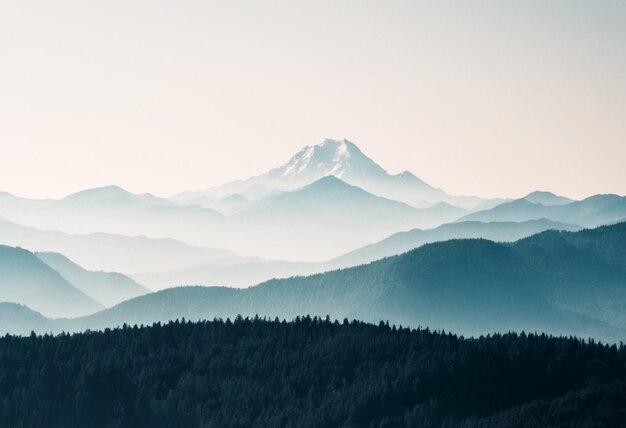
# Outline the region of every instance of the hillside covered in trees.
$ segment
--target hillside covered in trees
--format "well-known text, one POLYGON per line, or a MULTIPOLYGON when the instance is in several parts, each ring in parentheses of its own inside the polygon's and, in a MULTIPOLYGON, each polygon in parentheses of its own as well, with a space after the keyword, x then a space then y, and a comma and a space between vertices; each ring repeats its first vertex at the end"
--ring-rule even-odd
POLYGON ((411 330, 382 323, 375 325, 345 320, 341 322, 304 317, 292 322, 237 318, 233 320, 193 323, 184 321, 69 335, 0 338, 0 427, 11 427, 293 427, 400 427, 583 426, 592 427, 623 426, 626 422, 626 348, 578 340, 530 334, 508 334, 468 339, 441 332, 411 330))

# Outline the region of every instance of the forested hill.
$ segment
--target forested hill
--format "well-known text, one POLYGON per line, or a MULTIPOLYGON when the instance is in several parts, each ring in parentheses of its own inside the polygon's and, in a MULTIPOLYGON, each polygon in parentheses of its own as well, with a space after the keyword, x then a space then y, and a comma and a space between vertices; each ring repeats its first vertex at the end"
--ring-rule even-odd
POLYGON ((573 426, 604 427, 626 425, 626 349, 573 339, 548 337, 544 335, 508 334, 467 340, 450 334, 352 322, 334 322, 304 317, 292 322, 241 319, 198 323, 182 322, 58 336, 0 337, 0 427, 420 427, 573 426))
POLYGON ((574 335, 618 342, 626 338, 626 223, 575 233, 550 231, 510 244, 495 243, 487 240, 454 240, 426 245, 401 255, 380 260, 367 265, 305 277, 271 281, 245 290, 221 288, 178 288, 128 301, 101 313, 59 325, 60 329, 73 330, 96 329, 128 323, 146 324, 184 317, 195 320, 232 317, 238 314, 252 316, 257 315, 290 319, 300 315, 317 315, 377 322, 382 319, 398 324, 443 329, 466 335, 513 331, 537 331, 560 335, 574 335))
POLYGON ((361 266, 311 276, 269 281, 254 287, 240 290, 221 287, 185 287, 166 290, 132 299, 104 311, 85 317, 66 320, 41 320, 25 308, 0 305, 0 319, 4 311, 8 311, 7 322, 0 325, 0 332, 20 333, 94 330, 126 324, 148 325, 184 317, 193 320, 257 315, 290 319, 304 315, 330 316, 334 319, 353 318, 371 322, 387 320, 391 323, 440 329, 466 335, 513 331, 535 331, 558 335, 573 335, 617 343, 626 340, 626 222, 615 225, 572 233, 549 231, 510 244, 479 240, 454 240, 425 245, 409 252, 361 266))

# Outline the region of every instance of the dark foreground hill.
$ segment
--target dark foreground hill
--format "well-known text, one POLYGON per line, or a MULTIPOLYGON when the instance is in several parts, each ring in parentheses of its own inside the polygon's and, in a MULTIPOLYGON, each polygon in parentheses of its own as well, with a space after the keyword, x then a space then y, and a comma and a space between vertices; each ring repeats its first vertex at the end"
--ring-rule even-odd
POLYGON ((468 340, 448 334, 344 321, 340 323, 306 317, 287 322, 240 319, 199 323, 179 322, 71 335, 0 338, 0 427, 352 427, 427 427, 566 426, 605 427, 626 425, 626 348, 573 339, 548 337, 544 335, 507 334, 468 340))

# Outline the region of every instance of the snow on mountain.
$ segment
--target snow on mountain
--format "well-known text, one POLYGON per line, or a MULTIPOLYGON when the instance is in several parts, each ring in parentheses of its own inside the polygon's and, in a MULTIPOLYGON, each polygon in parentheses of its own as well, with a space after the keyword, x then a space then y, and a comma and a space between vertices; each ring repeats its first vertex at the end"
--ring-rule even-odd
POLYGON ((358 147, 345 139, 337 141, 337 140, 326 139, 321 144, 313 146, 306 146, 290 159, 288 163, 280 167, 276 168, 261 176, 261 180, 267 185, 284 190, 289 190, 306 185, 325 176, 333 176, 339 178, 348 183, 369 178, 386 179, 389 175, 384 169, 362 153, 358 147))
POLYGON ((241 194, 250 200, 261 199, 272 192, 289 191, 305 186, 327 176, 334 176, 349 184, 360 187, 375 195, 400 201, 416 207, 444 202, 465 208, 472 208, 484 202, 482 198, 448 195, 442 190, 429 185, 408 171, 395 175, 390 174, 366 155, 353 143, 345 139, 340 140, 326 139, 317 145, 304 147, 285 164, 271 170, 264 174, 245 180, 231 182, 219 187, 208 189, 203 192, 188 192, 176 196, 175 199, 189 199, 202 195, 215 199, 220 199, 235 194, 241 194))

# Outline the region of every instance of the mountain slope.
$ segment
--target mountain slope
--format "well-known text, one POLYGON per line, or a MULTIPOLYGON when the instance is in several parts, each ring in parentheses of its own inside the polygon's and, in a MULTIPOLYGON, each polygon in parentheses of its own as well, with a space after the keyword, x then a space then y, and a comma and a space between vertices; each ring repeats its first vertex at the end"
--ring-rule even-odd
POLYGON ((609 224, 622 219, 626 216, 626 197, 615 195, 596 195, 580 201, 576 201, 562 205, 546 205, 539 203, 533 203, 526 199, 520 199, 501 204, 491 209, 475 212, 462 217, 459 221, 480 221, 484 222, 495 221, 518 221, 534 220, 544 218, 560 222, 577 224, 587 227, 593 227, 605 224, 609 224))
MULTIPOLYGON (((247 290, 211 289, 203 299, 204 288, 188 292, 195 295, 193 307, 197 309, 186 313, 192 320, 201 316, 231 316, 236 313, 289 317, 305 313, 372 320, 387 319, 412 325, 423 325, 471 334, 508 330, 547 331, 556 333, 616 337, 623 334, 626 327, 626 252, 623 247, 626 240, 626 223, 588 231, 574 232, 543 232, 510 245, 481 240, 455 240, 426 245, 410 252, 363 266, 300 278, 270 281, 247 290), (582 254, 574 258, 560 246, 547 247, 538 245, 552 235, 562 236, 582 254), (543 261, 547 258, 558 262, 558 268, 543 261), (559 279, 554 276, 555 271, 563 273, 559 279), (609 278, 612 282, 598 286, 609 278), (589 301, 590 294, 596 297, 589 301)), ((185 291, 170 290, 168 300, 185 291)), ((106 312, 89 317, 107 316, 106 312)), ((115 310, 127 311, 120 305, 115 310)), ((131 301, 124 304, 134 307, 131 301)))
POLYGON ((473 222, 449 223, 433 229, 415 229, 394 234, 378 242, 350 252, 329 261, 314 263, 290 262, 252 258, 233 258, 202 263, 182 269, 156 273, 134 274, 133 278, 155 290, 176 286, 191 285, 201 285, 210 286, 217 285, 241 288, 250 286, 274 278, 285 278, 298 275, 308 275, 368 263, 386 257, 397 255, 428 243, 458 238, 482 238, 500 242, 511 242, 549 229, 566 230, 580 230, 579 226, 555 222, 543 219, 518 223, 512 222, 497 222, 489 223, 473 222))
POLYGON ((468 214, 457 221, 502 222, 519 222, 531 220, 537 220, 544 218, 554 221, 560 221, 554 219, 558 207, 546 206, 539 203, 534 203, 524 199, 519 199, 498 205, 490 209, 468 214))
POLYGON ((96 272, 88 271, 73 262, 63 255, 58 253, 48 253, 36 253, 36 256, 59 273, 72 284, 89 296, 109 307, 121 302, 151 292, 149 290, 128 277, 119 273, 113 272, 96 272))
POLYGON ((519 241, 512 245, 523 257, 525 261, 535 272, 536 276, 541 276, 547 297, 556 303, 561 308, 585 314, 621 327, 626 328, 626 222, 610 226, 606 226, 591 230, 583 230, 576 233, 560 231, 549 231, 519 241))
POLYGON ((317 145, 304 147, 285 164, 271 170, 264 174, 245 180, 228 183, 220 187, 208 189, 203 192, 189 192, 177 196, 176 199, 192 198, 203 195, 218 199, 234 194, 243 194, 255 199, 253 189, 273 189, 277 191, 290 191, 310 184, 327 176, 333 176, 378 196, 400 201, 413 206, 431 205, 440 202, 445 202, 466 208, 478 206, 485 201, 476 197, 452 196, 426 183, 407 171, 394 175, 390 174, 368 157, 353 143, 345 139, 340 140, 326 139, 317 145))
POLYGON ((499 242, 510 242, 550 229, 575 231, 580 229, 580 226, 556 222, 544 219, 521 222, 485 222, 468 221, 445 224, 433 229, 425 230, 417 229, 397 233, 383 240, 358 249, 332 260, 327 264, 337 267, 353 266, 371 262, 382 258, 399 254, 428 243, 463 238, 481 238, 499 242))
MULTIPOLYGON (((358 187, 350 185, 334 176, 327 176, 294 191, 284 193, 276 197, 260 208, 241 213, 234 217, 247 220, 260 216, 271 217, 277 215, 299 218, 303 215, 308 215, 317 219, 327 219, 334 221, 338 216, 345 217, 349 212, 355 221, 371 221, 367 216, 372 215, 395 218, 412 217, 421 211, 398 201, 378 197, 358 187)), ((464 210, 458 210, 460 214, 464 210)))
POLYGON ((129 300, 109 309, 89 316, 56 323, 56 328, 70 330, 96 329, 128 323, 145 324, 184 317, 191 320, 233 317, 238 314, 289 318, 304 314, 376 321, 383 319, 396 324, 441 328, 467 335, 476 335, 499 331, 539 331, 562 335, 576 335, 616 342, 626 339, 626 253, 623 248, 626 241, 626 223, 582 232, 543 232, 512 244, 500 244, 485 240, 454 240, 425 245, 410 252, 361 266, 311 276, 269 281, 251 288, 240 290, 221 287, 189 287, 170 289, 129 300))
MULTIPOLYGON (((445 203, 424 209, 417 209, 401 202, 380 197, 328 175, 304 187, 256 200, 232 196, 226 199, 225 205, 230 205, 236 214, 224 216, 206 207, 161 200, 151 195, 135 195, 116 187, 87 190, 60 200, 32 201, 8 196, 0 202, 0 214, 9 220, 38 228, 59 230, 66 233, 83 234, 98 232, 135 236, 139 234, 154 238, 168 237, 197 246, 236 249, 238 253, 272 259, 319 261, 337 256, 350 250, 381 239, 397 231, 417 227, 432 227, 458 218, 467 212, 445 203), (238 209, 237 203, 244 201, 238 209)), ((63 249, 28 245, 39 250, 61 252, 88 268, 96 267, 75 256, 63 249)), ((142 268, 133 267, 121 269, 117 266, 105 266, 107 270, 138 273, 142 268)), ((190 260, 187 265, 202 263, 208 260, 190 260)), ((161 270, 182 268, 180 266, 168 266, 161 270)))
POLYGON ((469 339, 446 333, 345 321, 341 322, 302 317, 292 322, 246 319, 197 323, 179 322, 52 337, 1 337, 0 394, 0 428, 32 427, 147 428, 198 427, 242 428, 289 427, 472 428, 509 427, 522 428, 623 427, 626 419, 626 349, 569 338, 557 338, 539 334, 507 334, 469 339))
POLYGON ((239 288, 245 288, 273 278, 283 278, 301 275, 308 275, 329 270, 333 268, 325 263, 290 262, 279 260, 267 260, 254 257, 241 257, 207 262, 198 264, 183 269, 161 272, 132 274, 132 278, 154 290, 161 290, 166 288, 193 285, 214 286, 225 286, 239 288))
POLYGON ((159 198, 149 193, 141 194, 134 194, 116 185, 111 185, 102 187, 83 190, 67 196, 63 199, 64 202, 78 205, 89 204, 89 205, 98 204, 105 206, 116 205, 126 205, 147 206, 163 204, 168 205, 173 205, 169 200, 159 198))
MULTIPOLYGON (((272 170, 262 176, 264 184, 274 187, 289 190, 304 186, 327 176, 333 176, 348 182, 362 180, 365 176, 374 179, 385 179, 388 175, 384 169, 362 153, 356 145, 344 139, 339 141, 326 138, 321 144, 314 146, 306 146, 292 157, 288 163, 272 170)), ((425 188, 430 188, 427 184, 422 182, 421 185, 425 188)))
POLYGON ((28 336, 34 331, 40 334, 57 331, 56 326, 57 321, 49 319, 40 313, 36 312, 25 306, 17 303, 9 302, 0 302, 0 336, 8 333, 17 335, 28 336))
POLYGON ((554 193, 543 191, 536 191, 527 195, 522 199, 526 200, 532 203, 536 203, 541 204, 546 206, 557 205, 565 205, 575 201, 564 196, 555 195, 554 193))
POLYGON ((149 194, 137 195, 115 186, 108 186, 103 188, 88 189, 57 200, 37 200, 21 198, 6 194, 0 197, 0 215, 8 220, 46 230, 59 230, 67 233, 84 234, 99 232, 134 236, 143 235, 154 237, 193 237, 198 228, 216 228, 224 218, 217 211, 198 205, 182 205, 149 194))
POLYGON ((280 259, 289 259, 295 250, 306 259, 323 259, 333 255, 337 255, 379 239, 399 230, 417 227, 430 227, 459 218, 467 211, 448 205, 439 205, 424 209, 418 209, 397 201, 378 197, 358 187, 350 185, 333 176, 327 176, 297 190, 283 193, 248 210, 240 212, 229 218, 230 226, 248 238, 243 252, 250 254, 263 254, 265 258, 280 259), (272 242, 271 248, 267 248, 266 242, 272 242))
POLYGON ((11 302, 23 304, 36 311, 51 317, 73 317, 92 313, 105 308, 102 304, 96 301, 78 289, 32 253, 27 250, 0 245, 0 302, 11 302))
POLYGON ((220 259, 237 257, 233 252, 214 248, 191 246, 172 239, 157 239, 140 236, 131 237, 120 235, 100 233, 74 235, 61 232, 41 230, 0 219, 0 243, 11 246, 18 246, 36 251, 61 253, 90 270, 104 270, 128 273, 139 272, 156 272, 182 268, 192 265, 220 259))

